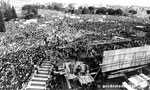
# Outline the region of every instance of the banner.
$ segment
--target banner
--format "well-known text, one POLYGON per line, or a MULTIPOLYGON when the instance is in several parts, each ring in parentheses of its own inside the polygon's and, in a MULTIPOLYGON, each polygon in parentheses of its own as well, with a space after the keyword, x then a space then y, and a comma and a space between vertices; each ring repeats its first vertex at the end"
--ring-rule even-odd
POLYGON ((115 70, 120 69, 131 67, 142 65, 144 65, 150 63, 150 46, 143 46, 141 47, 136 47, 132 48, 120 49, 116 50, 104 51, 103 55, 102 68, 102 72, 106 72, 115 70))

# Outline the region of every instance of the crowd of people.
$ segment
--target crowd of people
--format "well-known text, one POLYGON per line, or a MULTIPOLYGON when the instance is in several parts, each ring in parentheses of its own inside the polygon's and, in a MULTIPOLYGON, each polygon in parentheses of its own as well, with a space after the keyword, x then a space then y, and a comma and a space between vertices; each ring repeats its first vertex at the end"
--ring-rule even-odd
POLYGON ((2 62, 1 61, 2 65, 0 70, 1 74, 0 76, 1 80, 0 84, 2 89, 2 90, 7 89, 7 90, 12 88, 12 89, 16 90, 18 89, 16 88, 21 89, 23 88, 23 84, 25 84, 29 81, 31 76, 34 71, 34 65, 41 65, 43 60, 46 58, 46 54, 44 50, 45 49, 39 46, 38 48, 33 48, 25 50, 17 51, 18 52, 9 53, 4 56, 1 58, 2 62))
MULTIPOLYGON (((25 20, 13 21, 6 22, 6 26, 7 32, 0 36, 4 36, 4 37, 1 41, 1 45, 6 46, 6 52, 9 52, 1 56, 0 79, 1 77, 0 83, 0 87, 2 88, 11 87, 18 88, 22 88, 23 84, 27 82, 30 78, 34 70, 34 68, 33 70, 34 65, 41 65, 43 60, 44 60, 49 57, 48 53, 48 50, 52 50, 53 52, 52 56, 54 61, 63 62, 67 59, 73 59, 77 61, 78 59, 82 57, 83 53, 89 56, 91 56, 96 57, 97 55, 102 56, 103 52, 103 51, 134 47, 141 46, 143 46, 150 43, 149 39, 145 37, 140 38, 136 37, 131 37, 126 32, 130 31, 128 29, 133 26, 131 23, 120 21, 116 21, 110 22, 112 21, 100 22, 89 22, 83 19, 82 23, 81 21, 80 23, 80 19, 71 19, 67 17, 63 19, 59 19, 54 17, 45 17, 41 19, 39 19, 37 23, 32 23, 28 25, 22 25, 25 20), (92 31, 95 33, 93 34, 82 34, 84 35, 78 38, 74 38, 76 33, 81 30, 85 30, 92 31), (70 42, 69 39, 64 39, 63 37, 59 37, 59 34, 62 34, 71 35, 67 38, 73 38, 73 42, 70 42), (125 40, 119 39, 116 40, 112 38, 116 36, 123 37, 130 39, 129 40, 125 40), (95 44, 91 45, 88 43, 95 40, 97 40, 101 41, 101 44, 95 44), (51 39, 51 41, 50 42, 47 38, 51 35, 50 33, 56 34, 53 37, 58 39, 51 39), (47 27, 40 27, 38 26, 46 21, 51 21, 47 23, 45 23, 47 27), (15 41, 15 44, 13 48, 8 48, 10 44, 14 43, 15 41), (41 45, 42 42, 45 42, 44 46, 41 45), (107 44, 106 42, 102 41, 107 41, 107 44)), ((71 74, 72 72, 72 66, 70 66, 71 74)), ((76 71, 80 71, 80 68, 76 71)))

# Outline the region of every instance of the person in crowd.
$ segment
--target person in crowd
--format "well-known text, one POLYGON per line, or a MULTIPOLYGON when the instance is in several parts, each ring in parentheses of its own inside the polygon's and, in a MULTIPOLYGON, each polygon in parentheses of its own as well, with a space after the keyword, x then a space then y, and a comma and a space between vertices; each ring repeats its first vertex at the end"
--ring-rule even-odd
POLYGON ((89 66, 85 64, 84 67, 85 65, 85 74, 88 74, 90 72, 89 67, 89 66))
POLYGON ((36 63, 34 66, 35 70, 35 74, 36 74, 40 73, 38 71, 38 67, 36 63))
POLYGON ((80 75, 81 73, 82 68, 79 64, 76 69, 76 75, 80 75))
POLYGON ((51 79, 49 77, 46 83, 46 86, 47 90, 51 90, 51 79))
POLYGON ((72 74, 74 73, 74 62, 73 61, 69 64, 70 74, 72 74))

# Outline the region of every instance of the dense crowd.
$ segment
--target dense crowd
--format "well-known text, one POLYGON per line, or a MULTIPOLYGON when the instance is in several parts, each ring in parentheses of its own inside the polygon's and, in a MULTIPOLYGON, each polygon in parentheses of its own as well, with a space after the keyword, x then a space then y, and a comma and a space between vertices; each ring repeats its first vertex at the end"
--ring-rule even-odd
POLYGON ((44 27, 38 29, 40 23, 33 23, 26 25, 22 24, 27 20, 23 20, 13 21, 14 20, 7 22, 6 23, 7 32, 2 35, 3 37, 3 39, 1 41, 1 45, 5 46, 5 55, 2 55, 1 58, 2 62, 0 70, 1 74, 0 76, 1 80, 0 82, 0 86, 2 89, 11 89, 15 90, 23 88, 24 84, 26 84, 30 79, 34 70, 34 65, 41 65, 42 61, 46 58, 45 50, 46 49, 39 45, 42 45, 42 42, 44 42, 44 38, 47 36, 46 31, 49 27, 45 28, 42 28, 44 27))
POLYGON ((80 19, 73 19, 66 17, 62 19, 61 19, 54 17, 45 17, 41 19, 40 20, 39 18, 37 23, 33 23, 26 25, 22 24, 27 20, 12 21, 6 22, 6 24, 7 32, 0 36, 4 38, 1 41, 1 45, 6 46, 6 54, 2 56, 1 57, 1 62, 2 62, 0 70, 0 87, 3 88, 9 87, 18 88, 22 88, 23 84, 25 84, 30 78, 32 74, 34 69, 33 68, 35 64, 39 66, 42 62, 42 61, 50 57, 52 61, 59 61, 57 62, 62 63, 67 59, 73 59, 77 61, 78 60, 84 56, 91 56, 95 58, 98 56, 102 57, 103 51, 134 47, 140 46, 144 46, 146 44, 150 44, 150 42, 148 38, 144 37, 140 38, 136 37, 131 37, 132 33, 128 33, 129 29, 133 26, 130 22, 116 21, 110 22, 112 21, 100 22, 89 22, 83 19, 82 23, 81 21, 80 23, 80 19), (77 33, 82 30, 86 32, 82 33, 81 37, 76 36, 77 33), (45 21, 45 27, 39 27, 39 25, 43 24, 45 21), (58 37, 64 34, 68 38, 66 39, 63 37, 58 37), (116 36, 120 37, 125 39, 117 39, 113 38, 116 36), (49 50, 53 50, 53 54, 48 54, 49 50), (9 46, 9 45, 14 43, 13 47, 9 46), (98 43, 94 43, 94 41, 99 41, 98 43), (88 32, 85 31, 92 31, 93 33, 88 32), (70 37, 72 40, 72 42, 70 42, 70 37))
POLYGON ((2 65, 0 70, 1 74, 0 79, 1 77, 1 88, 3 88, 2 90, 6 88, 8 89, 9 88, 16 88, 13 90, 17 90, 15 89, 17 88, 21 89, 23 86, 23 84, 26 84, 30 78, 32 74, 34 69, 34 65, 40 65, 45 58, 46 54, 44 51, 44 48, 40 47, 39 48, 35 48, 24 50, 22 50, 20 51, 7 54, 1 58, 2 62, 2 65))
MULTIPOLYGON (((131 31, 130 32, 131 28, 133 31, 133 27, 137 25, 139 25, 139 23, 132 22, 120 21, 116 21, 110 22, 112 21, 99 22, 101 21, 97 22, 90 22, 86 21, 79 23, 75 23, 71 25, 68 26, 73 27, 77 29, 78 30, 82 29, 85 30, 95 31, 95 33, 93 34, 88 34, 81 38, 84 40, 84 39, 88 39, 89 42, 98 41, 100 42, 96 44, 92 44, 95 45, 97 51, 98 50, 100 49, 99 46, 103 46, 100 48, 103 48, 103 51, 107 50, 112 50, 117 49, 128 48, 132 47, 143 46, 147 44, 150 44, 149 41, 148 37, 145 35, 144 37, 140 37, 136 36, 136 33, 135 33, 131 31), (122 39, 118 38, 116 39, 115 40, 116 35, 118 37, 124 38, 122 39), (119 43, 120 42, 122 43, 119 43)), ((149 27, 147 24, 146 30, 148 30, 148 26, 149 27)), ((141 23, 140 23, 140 25, 145 25, 141 23)), ((102 52, 102 51, 99 51, 99 53, 102 52)), ((134 30, 136 31, 135 28, 134 30)))

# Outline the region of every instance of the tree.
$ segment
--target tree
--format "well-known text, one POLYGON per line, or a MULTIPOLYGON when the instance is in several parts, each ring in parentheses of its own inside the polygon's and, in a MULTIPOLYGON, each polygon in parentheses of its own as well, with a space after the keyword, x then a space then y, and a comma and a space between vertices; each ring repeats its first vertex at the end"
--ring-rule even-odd
POLYGON ((36 5, 26 5, 22 7, 22 10, 26 10, 24 11, 25 13, 24 14, 24 18, 27 19, 29 19, 34 18, 38 16, 38 9, 34 6, 36 5))
POLYGON ((8 21, 16 17, 15 13, 16 14, 14 7, 10 7, 12 6, 10 4, 3 1, 4 2, 0 2, 1 6, 0 7, 2 11, 2 13, 5 19, 3 20, 8 21))
POLYGON ((71 9, 75 8, 74 7, 74 5, 75 4, 72 3, 68 4, 68 8, 71 9))
POLYGON ((66 11, 72 14, 76 13, 75 12, 75 9, 73 8, 75 8, 73 3, 69 3, 71 4, 68 4, 68 11, 66 11))
POLYGON ((68 12, 72 14, 76 13, 75 12, 75 9, 73 8, 74 9, 69 9, 68 12))
POLYGON ((90 13, 94 14, 95 7, 93 6, 89 6, 88 9, 92 12, 90 13))
POLYGON ((17 15, 14 7, 12 7, 12 15, 14 16, 12 16, 14 19, 17 18, 17 15))
POLYGON ((83 9, 83 7, 81 6, 79 6, 78 9, 83 9))
POLYGON ((35 17, 35 14, 32 12, 27 12, 25 15, 24 19, 30 19, 35 17))
POLYGON ((132 14, 132 18, 134 14, 137 14, 137 11, 135 10, 131 10, 133 9, 129 10, 129 14, 130 12, 132 14))
POLYGON ((9 21, 9 20, 13 19, 13 16, 11 8, 6 10, 5 10, 4 14, 5 18, 5 21, 9 21))
POLYGON ((116 11, 115 13, 115 10, 114 10, 111 8, 107 10, 109 16, 110 15, 115 15, 116 11))
POLYGON ((100 8, 99 7, 96 11, 96 14, 106 14, 107 12, 107 8, 103 7, 100 8))
POLYGON ((84 7, 82 10, 82 14, 90 14, 91 12, 88 8, 84 7))
POLYGON ((90 6, 87 8, 91 11, 92 11, 96 8, 94 6, 90 6))
POLYGON ((63 7, 63 4, 61 3, 57 3, 55 2, 51 4, 51 5, 53 9, 54 10, 61 11, 63 7))
POLYGON ((116 15, 122 15, 123 13, 122 9, 118 9, 114 12, 116 12, 116 15))
POLYGON ((77 14, 82 14, 82 9, 83 9, 81 5, 80 7, 77 7, 79 8, 75 11, 76 13, 77 14))
POLYGON ((146 14, 150 14, 150 10, 145 11, 148 13, 146 14))
POLYGON ((0 9, 0 25, 1 29, 0 27, 0 32, 5 32, 6 31, 4 19, 3 21, 3 15, 0 9))
POLYGON ((46 9, 45 5, 40 5, 40 9, 46 9))
POLYGON ((53 9, 52 5, 47 5, 47 9, 53 10, 51 9, 53 9))
POLYGON ((131 10, 133 9, 129 10, 129 13, 134 14, 138 13, 137 12, 136 10, 131 10))
POLYGON ((22 10, 27 10, 28 11, 36 7, 33 7, 33 5, 24 5, 22 8, 22 10))
POLYGON ((33 12, 36 16, 38 14, 38 10, 35 8, 30 11, 33 12))

